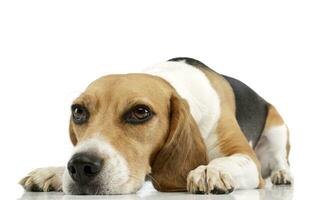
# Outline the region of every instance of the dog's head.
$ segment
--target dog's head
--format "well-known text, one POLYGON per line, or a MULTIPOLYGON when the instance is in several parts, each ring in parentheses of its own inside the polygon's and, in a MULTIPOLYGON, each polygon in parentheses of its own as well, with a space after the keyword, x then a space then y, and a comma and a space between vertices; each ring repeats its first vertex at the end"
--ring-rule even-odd
POLYGON ((129 74, 125 75, 112 75, 103 77, 91 83, 84 93, 73 102, 70 124, 70 139, 75 146, 73 154, 67 165, 63 178, 63 189, 65 193, 72 194, 122 194, 135 192, 143 185, 146 175, 150 176, 155 188, 161 191, 185 191, 187 173, 199 165, 207 163, 205 147, 197 126, 191 115, 187 102, 181 98, 171 86, 161 78, 145 74, 129 74))

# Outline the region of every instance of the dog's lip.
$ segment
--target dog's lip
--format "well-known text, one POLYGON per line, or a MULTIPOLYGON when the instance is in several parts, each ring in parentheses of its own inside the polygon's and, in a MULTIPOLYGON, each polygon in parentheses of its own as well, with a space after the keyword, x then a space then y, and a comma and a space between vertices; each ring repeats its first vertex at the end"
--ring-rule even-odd
POLYGON ((104 195, 108 193, 109 191, 107 189, 103 188, 101 184, 97 183, 89 184, 91 183, 86 184, 82 184, 72 183, 69 190, 69 194, 74 195, 104 195))
MULTIPOLYGON (((72 177, 69 177, 70 181, 71 182, 67 183, 67 187, 66 194, 71 195, 105 195, 122 194, 122 189, 119 184, 115 189, 110 187, 106 181, 103 181, 101 180, 103 176, 99 176, 97 177, 93 177, 95 178, 89 181, 91 182, 85 183, 79 183, 73 180, 72 177), (118 188, 121 189, 118 193, 118 188)), ((108 182, 110 182, 109 179, 108 182)))

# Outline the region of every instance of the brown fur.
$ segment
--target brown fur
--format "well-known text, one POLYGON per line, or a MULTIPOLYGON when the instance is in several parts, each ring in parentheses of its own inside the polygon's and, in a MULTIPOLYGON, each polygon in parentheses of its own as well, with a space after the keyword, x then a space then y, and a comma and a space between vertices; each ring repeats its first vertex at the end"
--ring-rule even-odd
POLYGON ((272 127, 277 126, 284 124, 284 121, 276 109, 273 105, 269 105, 268 110, 267 118, 266 120, 265 129, 272 127))
POLYGON ((73 145, 75 146, 77 143, 77 138, 73 129, 73 125, 71 121, 70 121, 69 125, 70 123, 69 127, 70 139, 73 145))
POLYGON ((221 113, 216 130, 219 144, 218 145, 221 151, 224 156, 229 156, 238 153, 248 155, 255 163, 258 169, 259 175, 259 184, 258 188, 264 188, 265 182, 261 175, 261 166, 259 160, 258 160, 254 151, 249 145, 247 140, 241 130, 236 119, 235 114, 235 100, 234 93, 231 87, 227 81, 221 76, 215 72, 203 69, 201 69, 209 79, 212 85, 218 94, 221 102, 221 113))
POLYGON ((74 145, 98 134, 102 136, 122 154, 128 163, 132 179, 137 180, 142 180, 145 176, 151 172, 153 183, 158 190, 165 191, 186 191, 186 178, 189 171, 201 164, 207 164, 206 149, 197 126, 194 121, 190 113, 187 103, 178 96, 176 92, 167 82, 160 78, 154 76, 141 74, 129 74, 125 75, 112 75, 100 78, 92 83, 81 96, 74 101, 87 107, 90 113, 90 118, 86 124, 76 125, 72 121, 70 124, 70 136, 71 140, 74 145), (122 114, 132 107, 139 104, 144 104, 149 106, 156 114, 153 118, 146 123, 138 125, 132 125, 125 123, 122 119, 122 114))
POLYGON ((208 161, 206 153, 206 148, 198 128, 193 118, 190 113, 189 107, 186 101, 175 95, 171 96, 171 109, 170 130, 166 142, 156 157, 152 165, 153 186, 160 191, 186 191, 186 179, 189 172, 200 165, 207 165, 208 161))

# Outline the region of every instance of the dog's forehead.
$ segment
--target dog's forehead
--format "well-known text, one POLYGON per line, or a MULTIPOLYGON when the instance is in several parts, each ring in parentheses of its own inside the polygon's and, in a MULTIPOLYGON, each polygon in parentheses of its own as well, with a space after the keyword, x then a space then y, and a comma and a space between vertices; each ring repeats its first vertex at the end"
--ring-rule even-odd
POLYGON ((129 95, 137 93, 144 95, 150 95, 156 92, 161 93, 165 93, 167 90, 165 85, 164 80, 154 76, 146 74, 136 73, 138 74, 126 74, 110 75, 102 77, 96 80, 89 85, 86 90, 86 93, 91 93, 100 95, 103 94, 108 94, 112 95, 117 94, 129 94, 129 95))
POLYGON ((170 97, 171 88, 163 79, 151 75, 145 74, 118 74, 116 75, 112 75, 104 76, 92 82, 81 96, 77 98, 75 102, 81 102, 108 101, 112 101, 132 99, 150 99, 150 101, 164 101, 170 97))

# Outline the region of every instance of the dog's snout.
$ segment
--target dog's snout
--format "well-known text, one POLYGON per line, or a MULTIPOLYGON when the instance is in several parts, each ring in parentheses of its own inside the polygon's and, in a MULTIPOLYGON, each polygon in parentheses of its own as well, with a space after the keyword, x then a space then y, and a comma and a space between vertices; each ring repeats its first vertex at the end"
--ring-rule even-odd
POLYGON ((72 156, 72 157, 68 163, 67 167, 69 173, 73 180, 79 183, 86 183, 90 181, 101 171, 102 167, 103 160, 98 157, 97 156, 84 153, 80 153, 72 156))

